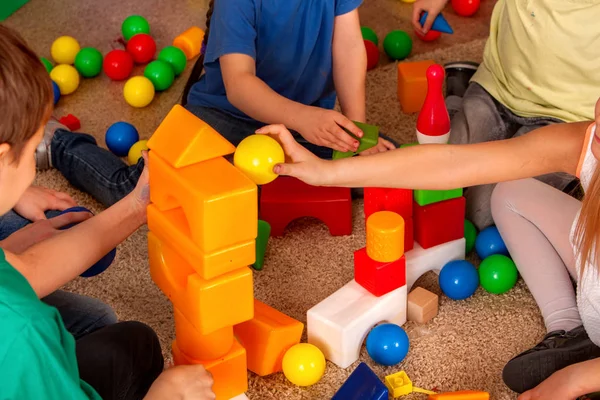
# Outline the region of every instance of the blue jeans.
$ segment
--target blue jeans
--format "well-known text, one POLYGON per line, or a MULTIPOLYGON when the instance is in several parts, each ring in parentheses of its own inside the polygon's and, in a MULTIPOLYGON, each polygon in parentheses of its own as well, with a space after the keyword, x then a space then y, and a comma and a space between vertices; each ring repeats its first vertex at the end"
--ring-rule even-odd
MULTIPOLYGON (((117 322, 117 318, 111 307, 97 299, 64 291, 58 290, 53 293, 43 298, 43 302, 58 309, 66 328, 77 340, 99 329, 117 322)), ((29 224, 30 221, 11 211, 0 217, 0 240, 3 240, 13 233, 29 224)), ((59 211, 47 211, 46 217, 51 218, 59 214, 59 211)))

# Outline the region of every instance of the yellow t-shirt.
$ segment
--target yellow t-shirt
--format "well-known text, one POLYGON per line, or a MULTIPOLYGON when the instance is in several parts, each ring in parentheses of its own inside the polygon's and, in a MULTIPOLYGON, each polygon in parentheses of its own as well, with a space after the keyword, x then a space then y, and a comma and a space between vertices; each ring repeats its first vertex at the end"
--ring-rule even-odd
POLYGON ((594 119, 594 105, 600 94, 600 0, 498 0, 493 12, 491 21, 490 36, 485 48, 484 61, 472 79, 481 85, 495 98, 516 114, 525 117, 552 117, 569 122, 594 119))

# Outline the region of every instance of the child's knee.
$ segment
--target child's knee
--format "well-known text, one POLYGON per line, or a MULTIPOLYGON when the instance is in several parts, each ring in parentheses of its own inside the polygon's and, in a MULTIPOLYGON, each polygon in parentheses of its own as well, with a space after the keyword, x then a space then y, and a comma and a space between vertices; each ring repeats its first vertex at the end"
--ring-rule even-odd
POLYGON ((496 185, 492 193, 491 200, 491 210, 494 220, 497 221, 501 216, 504 210, 513 208, 514 199, 522 189, 527 180, 518 180, 514 181, 502 182, 496 185))

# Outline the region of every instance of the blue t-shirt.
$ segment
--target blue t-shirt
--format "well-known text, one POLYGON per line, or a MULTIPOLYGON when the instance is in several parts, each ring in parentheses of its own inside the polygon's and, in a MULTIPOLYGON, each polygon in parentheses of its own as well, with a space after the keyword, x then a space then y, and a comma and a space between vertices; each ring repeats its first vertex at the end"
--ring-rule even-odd
POLYGON ((362 0, 215 0, 204 64, 206 73, 192 86, 188 98, 188 104, 220 109, 237 117, 249 119, 244 113, 233 106, 227 99, 218 57, 233 53, 247 54, 256 60, 256 75, 277 93, 289 99, 303 104, 333 109, 336 98, 332 73, 332 45, 335 17, 353 11, 361 4, 362 0))

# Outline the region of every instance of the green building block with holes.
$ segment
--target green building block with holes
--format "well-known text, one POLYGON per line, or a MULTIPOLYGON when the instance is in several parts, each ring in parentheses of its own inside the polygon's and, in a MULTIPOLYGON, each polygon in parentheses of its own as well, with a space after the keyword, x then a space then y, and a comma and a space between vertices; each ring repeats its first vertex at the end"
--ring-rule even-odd
POLYGON ((0 22, 3 21, 28 2, 30 0, 0 0, 0 22))
POLYGON ((267 222, 262 220, 258 220, 258 234, 256 240, 256 256, 255 263, 251 266, 256 270, 262 270, 264 265, 264 258, 266 251, 268 240, 270 236, 271 228, 270 224, 267 222))
POLYGON ((361 129, 363 133, 363 137, 359 139, 344 128, 344 130, 354 138, 359 140, 359 146, 356 152, 341 152, 334 149, 332 159, 339 159, 351 157, 361 152, 371 148, 377 145, 379 137, 379 128, 375 126, 353 121, 354 124, 361 129))

